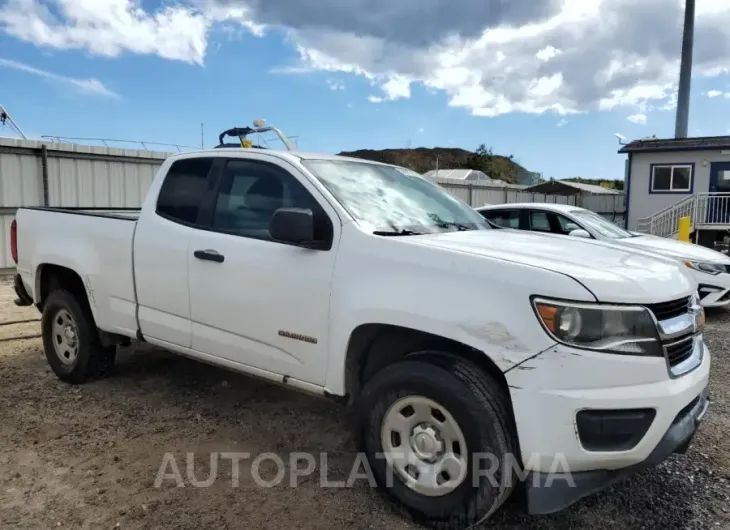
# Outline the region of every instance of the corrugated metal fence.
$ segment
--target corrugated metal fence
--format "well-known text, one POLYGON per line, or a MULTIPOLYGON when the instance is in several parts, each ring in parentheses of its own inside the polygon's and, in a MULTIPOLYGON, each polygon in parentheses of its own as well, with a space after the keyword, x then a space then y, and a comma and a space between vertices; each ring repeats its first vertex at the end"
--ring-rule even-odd
POLYGON ((529 202, 566 204, 578 206, 591 210, 622 226, 624 225, 625 211, 625 194, 594 194, 556 195, 528 192, 505 186, 497 186, 487 183, 472 182, 443 178, 432 178, 431 180, 441 186, 455 196, 473 207, 495 204, 529 202))
MULTIPOLYGON (((9 244, 9 227, 18 206, 90 207, 140 207, 157 169, 170 153, 141 150, 88 146, 76 144, 41 142, 0 138, 0 269, 12 266, 9 244)), ((625 210, 623 195, 556 196, 526 192, 512 188, 491 186, 474 182, 470 183, 448 179, 434 179, 437 183, 458 198, 475 207, 488 203, 541 202, 576 204, 595 211, 620 224, 625 210)))
POLYGON ((18 206, 92 207, 140 207, 158 167, 171 153, 166 153, 132 149, 124 149, 0 138, 0 269, 12 266, 9 244, 9 227, 18 206))

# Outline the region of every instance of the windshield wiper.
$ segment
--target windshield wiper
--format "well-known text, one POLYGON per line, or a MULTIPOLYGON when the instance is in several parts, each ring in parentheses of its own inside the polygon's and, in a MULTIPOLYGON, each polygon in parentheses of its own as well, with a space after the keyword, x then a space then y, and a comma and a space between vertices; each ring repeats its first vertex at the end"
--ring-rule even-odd
POLYGON ((391 231, 373 231, 374 235, 395 237, 396 236, 424 235, 424 233, 418 232, 412 230, 406 229, 395 229, 391 231))
POLYGON ((473 228, 467 227, 469 226, 460 223, 452 222, 441 222, 443 223, 439 223, 435 226, 438 226, 440 228, 456 228, 457 231, 466 231, 473 230, 473 228))

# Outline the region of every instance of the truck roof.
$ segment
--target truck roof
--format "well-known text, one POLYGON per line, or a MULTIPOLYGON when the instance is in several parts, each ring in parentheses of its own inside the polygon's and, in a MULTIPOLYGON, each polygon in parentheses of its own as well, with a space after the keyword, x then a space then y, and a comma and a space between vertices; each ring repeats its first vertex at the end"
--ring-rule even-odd
POLYGON ((263 154, 289 161, 314 160, 328 160, 355 161, 380 165, 393 165, 365 159, 328 154, 266 149, 255 149, 236 147, 220 148, 195 151, 171 155, 171 158, 184 158, 197 155, 207 155, 213 153, 224 153, 230 156, 243 155, 252 152, 259 154, 263 154))

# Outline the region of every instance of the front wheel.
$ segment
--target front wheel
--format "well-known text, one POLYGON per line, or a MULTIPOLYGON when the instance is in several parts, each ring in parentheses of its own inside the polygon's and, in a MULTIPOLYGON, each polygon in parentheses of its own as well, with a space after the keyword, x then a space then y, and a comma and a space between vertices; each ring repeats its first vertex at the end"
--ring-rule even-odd
POLYGON ((509 414, 508 397, 494 379, 467 361, 443 356, 437 364, 418 360, 407 360, 389 366, 374 375, 366 385, 359 404, 359 426, 358 439, 361 451, 365 452, 379 486, 392 498, 404 506, 420 521, 435 527, 461 529, 486 520, 507 500, 513 490, 518 459, 516 438, 509 414))
POLYGON ((112 371, 115 360, 116 347, 102 347, 90 310, 81 304, 72 293, 64 290, 54 290, 48 297, 44 304, 42 318, 42 334, 46 358, 57 377, 67 383, 80 384, 90 380, 104 377, 112 371))

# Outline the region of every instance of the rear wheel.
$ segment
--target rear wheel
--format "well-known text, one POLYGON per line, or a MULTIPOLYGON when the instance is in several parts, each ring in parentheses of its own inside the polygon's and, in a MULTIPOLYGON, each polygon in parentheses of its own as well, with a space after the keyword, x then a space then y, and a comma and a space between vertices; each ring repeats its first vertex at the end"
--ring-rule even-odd
POLYGON ((447 529, 461 529, 487 519, 508 499, 515 484, 514 464, 518 462, 516 438, 513 433, 507 397, 496 381, 475 366, 461 359, 437 356, 437 365, 423 360, 406 360, 389 366, 374 375, 366 384, 359 403, 359 417, 358 440, 361 451, 365 452, 379 486, 392 498, 406 507, 416 519, 435 527, 447 529))
POLYGON ((46 358, 57 377, 68 383, 77 384, 109 375, 114 367, 116 347, 102 347, 89 307, 83 307, 72 293, 64 290, 53 290, 44 303, 42 318, 42 333, 46 358))

